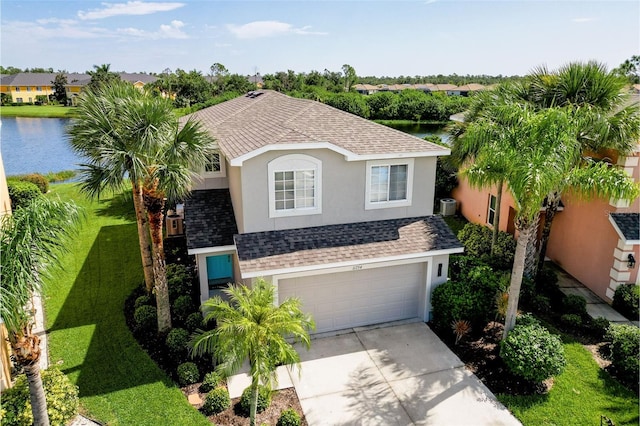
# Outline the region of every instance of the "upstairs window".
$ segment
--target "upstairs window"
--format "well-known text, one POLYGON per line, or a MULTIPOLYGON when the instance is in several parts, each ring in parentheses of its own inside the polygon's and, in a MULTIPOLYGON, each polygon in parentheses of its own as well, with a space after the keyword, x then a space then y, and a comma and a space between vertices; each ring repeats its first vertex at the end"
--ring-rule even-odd
POLYGON ((495 218, 496 211, 497 197, 491 194, 489 196, 488 210, 487 217, 487 224, 493 226, 495 218))
POLYGON ((373 161, 367 162, 366 193, 365 209, 370 209, 407 206, 411 205, 413 166, 413 159, 404 159, 403 160, 373 161))
POLYGON ((280 157, 271 161, 268 166, 269 180, 269 203, 270 217, 294 216, 299 215, 317 214, 321 213, 321 162, 314 157, 294 154, 280 157))
POLYGON ((224 158, 221 153, 217 149, 209 154, 208 160, 205 164, 204 177, 225 177, 226 175, 225 165, 224 158))

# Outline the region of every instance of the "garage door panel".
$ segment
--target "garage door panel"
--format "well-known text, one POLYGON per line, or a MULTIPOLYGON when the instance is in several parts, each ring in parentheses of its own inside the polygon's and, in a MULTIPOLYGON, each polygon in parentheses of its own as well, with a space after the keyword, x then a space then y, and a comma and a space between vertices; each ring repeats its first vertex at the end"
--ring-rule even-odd
POLYGON ((303 311, 312 314, 316 323, 316 333, 403 319, 419 317, 419 309, 421 289, 425 284, 425 263, 420 263, 390 267, 279 280, 278 291, 280 301, 292 296, 300 297, 303 311))

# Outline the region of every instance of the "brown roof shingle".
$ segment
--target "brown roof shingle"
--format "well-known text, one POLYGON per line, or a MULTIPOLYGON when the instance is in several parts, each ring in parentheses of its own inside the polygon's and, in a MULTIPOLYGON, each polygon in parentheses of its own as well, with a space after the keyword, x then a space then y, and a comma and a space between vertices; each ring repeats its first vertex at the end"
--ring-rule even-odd
POLYGON ((357 262, 390 257, 411 255, 443 250, 461 251, 463 247, 440 216, 417 217, 355 223, 241 234, 234 236, 241 271, 244 277, 272 271, 280 271, 292 268, 321 266, 332 263, 357 262))
POLYGON ((407 153, 415 154, 424 153, 431 155, 440 155, 448 153, 448 149, 443 147, 312 100, 293 98, 274 91, 264 90, 257 97, 243 96, 203 109, 181 119, 185 121, 189 116, 198 119, 216 140, 224 155, 231 160, 236 159, 258 149, 279 144, 316 144, 329 143, 356 156, 376 155, 380 156, 407 153))

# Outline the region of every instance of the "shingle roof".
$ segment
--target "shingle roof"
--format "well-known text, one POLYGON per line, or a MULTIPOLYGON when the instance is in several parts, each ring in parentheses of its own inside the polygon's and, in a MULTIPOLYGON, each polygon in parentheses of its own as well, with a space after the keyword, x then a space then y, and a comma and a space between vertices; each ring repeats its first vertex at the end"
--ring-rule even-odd
POLYGON ((341 262, 362 261, 424 253, 439 250, 461 250, 462 246, 440 216, 421 217, 365 222, 242 234, 234 236, 241 270, 243 274, 255 274, 268 271, 279 271, 299 267, 309 267, 341 262))
POLYGON ((238 232, 230 196, 229 189, 194 190, 192 196, 186 200, 184 213, 187 248, 192 249, 233 245, 233 235, 238 232))
POLYGON ((610 216, 613 224, 621 238, 625 240, 629 244, 640 244, 640 213, 611 213, 610 216))
POLYGON ((264 90, 256 97, 242 96, 204 109, 182 118, 183 123, 189 116, 198 119, 216 140, 223 154, 231 160, 270 145, 303 143, 308 144, 330 143, 355 155, 388 155, 406 153, 433 152, 442 154, 445 148, 399 131, 370 121, 315 101, 290 97, 274 91, 264 90))

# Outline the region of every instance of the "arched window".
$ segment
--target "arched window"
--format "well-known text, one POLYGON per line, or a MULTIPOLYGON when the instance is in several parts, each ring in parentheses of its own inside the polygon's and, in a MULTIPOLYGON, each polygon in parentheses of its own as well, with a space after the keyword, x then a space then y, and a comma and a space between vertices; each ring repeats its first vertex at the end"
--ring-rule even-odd
POLYGON ((269 203, 270 217, 277 217, 303 215, 320 214, 322 195, 321 189, 322 177, 322 166, 321 161, 311 156, 298 154, 292 154, 276 158, 268 163, 269 203))

